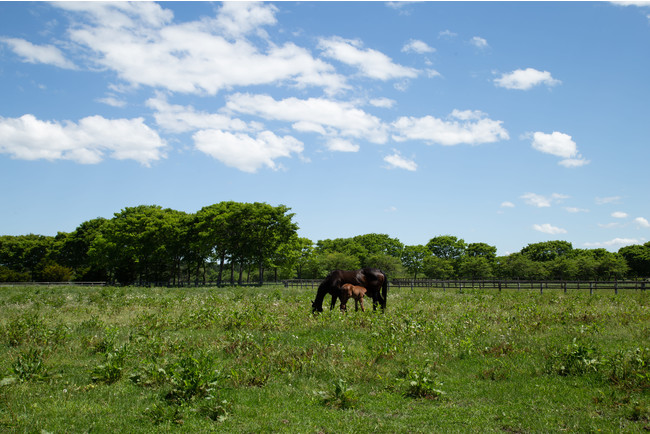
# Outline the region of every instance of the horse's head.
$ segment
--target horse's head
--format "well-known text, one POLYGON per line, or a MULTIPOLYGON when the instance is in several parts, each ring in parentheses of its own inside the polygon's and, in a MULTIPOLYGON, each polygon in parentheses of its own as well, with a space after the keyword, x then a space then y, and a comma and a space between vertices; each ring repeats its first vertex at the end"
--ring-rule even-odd
POLYGON ((312 301, 312 313, 323 312, 322 303, 319 305, 315 302, 317 301, 312 301))

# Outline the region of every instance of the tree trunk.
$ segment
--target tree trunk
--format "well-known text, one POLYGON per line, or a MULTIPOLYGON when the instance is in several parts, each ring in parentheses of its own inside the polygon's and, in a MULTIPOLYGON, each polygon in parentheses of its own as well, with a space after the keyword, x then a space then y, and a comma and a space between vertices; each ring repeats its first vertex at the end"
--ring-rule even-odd
POLYGON ((225 259, 225 255, 221 255, 220 260, 218 276, 217 282, 217 286, 221 286, 222 278, 222 273, 225 259))

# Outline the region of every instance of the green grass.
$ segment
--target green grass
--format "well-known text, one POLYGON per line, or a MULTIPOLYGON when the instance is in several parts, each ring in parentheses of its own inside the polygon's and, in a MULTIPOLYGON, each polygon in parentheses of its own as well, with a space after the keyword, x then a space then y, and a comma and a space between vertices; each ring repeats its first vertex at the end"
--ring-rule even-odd
POLYGON ((327 311, 316 316, 309 313, 314 291, 276 287, 250 288, 185 288, 18 287, 0 289, 0 432, 288 432, 295 433, 400 432, 597 432, 643 432, 650 429, 650 292, 628 290, 615 294, 589 296, 588 291, 524 291, 463 288, 463 293, 424 288, 391 290, 387 313, 327 311))

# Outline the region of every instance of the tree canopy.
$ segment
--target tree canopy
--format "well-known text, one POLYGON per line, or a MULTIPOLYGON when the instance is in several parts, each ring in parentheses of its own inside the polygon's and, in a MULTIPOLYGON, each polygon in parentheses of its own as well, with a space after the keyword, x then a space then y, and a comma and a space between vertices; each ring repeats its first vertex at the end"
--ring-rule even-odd
POLYGON ((322 278, 333 269, 380 268, 392 277, 448 279, 485 279, 490 278, 519 279, 604 280, 627 277, 650 278, 650 243, 623 247, 616 253, 601 249, 574 249, 570 242, 557 240, 529 244, 519 252, 498 258, 496 247, 482 242, 467 243, 454 235, 437 235, 424 244, 405 246, 397 239, 385 234, 372 233, 346 238, 324 239, 316 242, 298 235, 298 225, 293 220, 295 216, 287 206, 227 201, 203 207, 193 214, 153 205, 143 205, 124 208, 110 219, 98 218, 83 222, 71 233, 59 232, 55 237, 30 234, 19 236, 0 236, 0 281, 29 281, 99 280, 125 284, 153 282, 174 284, 201 283, 208 281, 238 283, 283 278, 322 278))

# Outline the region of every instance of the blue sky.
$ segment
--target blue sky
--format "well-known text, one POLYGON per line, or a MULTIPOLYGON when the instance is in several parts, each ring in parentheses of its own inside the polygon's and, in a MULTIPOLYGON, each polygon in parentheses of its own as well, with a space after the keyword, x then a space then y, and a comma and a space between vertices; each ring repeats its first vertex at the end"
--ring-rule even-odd
POLYGON ((413 3, 346 2, 210 3, 58 3, 0 2, 0 170, 1 194, 0 233, 7 235, 69 233, 86 219, 109 217, 126 207, 150 203, 191 213, 219 201, 262 202, 291 206, 301 236, 316 240, 383 232, 409 245, 425 244, 434 236, 447 234, 496 246, 500 255, 516 252, 530 243, 558 239, 572 241, 574 248, 617 248, 650 240, 649 170, 650 145, 650 4, 638 3, 578 2, 435 2, 413 3))

